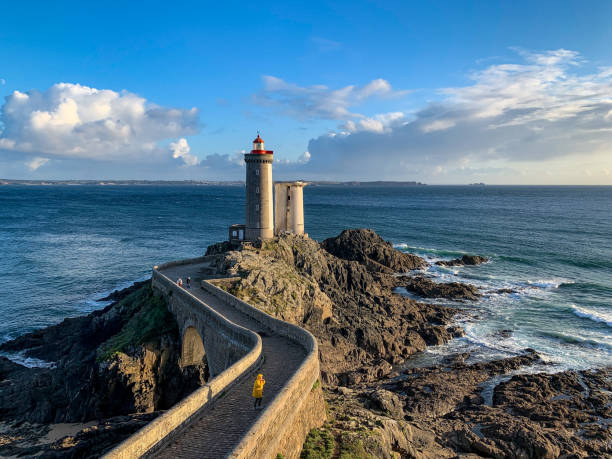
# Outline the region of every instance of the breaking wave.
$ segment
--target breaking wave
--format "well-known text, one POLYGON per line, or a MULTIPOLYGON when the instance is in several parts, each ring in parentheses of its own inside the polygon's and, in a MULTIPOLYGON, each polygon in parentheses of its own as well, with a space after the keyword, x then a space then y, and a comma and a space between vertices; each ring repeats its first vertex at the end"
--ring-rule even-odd
POLYGON ((562 279, 542 279, 538 280, 527 280, 527 284, 531 286, 543 289, 555 289, 560 287, 560 286, 573 284, 573 282, 568 280, 562 279))
POLYGON ((588 319, 595 322, 602 323, 606 324, 608 327, 612 327, 612 313, 609 312, 597 311, 580 307, 575 305, 571 306, 573 314, 579 317, 588 319))
POLYGON ((55 362, 50 362, 35 358, 25 356, 24 351, 14 353, 4 352, 0 352, 0 356, 5 357, 17 364, 24 366, 28 368, 53 368, 56 366, 55 362))

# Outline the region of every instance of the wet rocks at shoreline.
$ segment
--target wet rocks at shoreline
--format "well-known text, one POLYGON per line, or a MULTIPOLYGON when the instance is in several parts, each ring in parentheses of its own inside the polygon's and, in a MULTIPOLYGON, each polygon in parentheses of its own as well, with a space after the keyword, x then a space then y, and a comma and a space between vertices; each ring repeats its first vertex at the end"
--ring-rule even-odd
MULTIPOLYGON (((477 300, 482 294, 475 286, 464 284, 439 284, 419 273, 389 275, 394 255, 376 256, 387 251, 388 245, 379 252, 371 248, 362 254, 360 248, 381 243, 368 231, 351 230, 321 243, 322 252, 311 240, 288 235, 250 251, 227 253, 224 265, 230 275, 239 276, 231 291, 259 307, 266 308, 273 300, 274 291, 285 295, 276 302, 285 308, 267 311, 309 329, 318 339, 325 396, 329 409, 329 423, 312 433, 312 440, 326 438, 333 443, 336 451, 349 452, 354 457, 410 457, 427 458, 471 456, 539 458, 560 456, 595 457, 610 454, 611 430, 603 423, 589 424, 588 438, 582 438, 582 426, 564 423, 566 410, 574 410, 574 418, 595 419, 584 415, 589 409, 578 393, 572 393, 565 409, 553 416, 547 404, 566 398, 565 389, 539 394, 539 382, 555 376, 542 373, 512 376, 516 373, 546 366, 535 351, 527 348, 521 355, 488 362, 469 363, 471 355, 464 353, 447 356, 437 365, 398 372, 397 367, 428 346, 442 344, 462 334, 462 330, 451 325, 456 309, 421 303, 389 292, 396 287, 412 283, 420 296, 443 297, 465 301, 477 300), (509 384, 520 393, 520 397, 510 398, 504 384, 509 384), (295 291, 300 282, 306 282, 308 289, 295 291), (283 277, 293 279, 285 283, 283 277)), ((609 406, 610 372, 596 378, 597 398, 591 405, 609 406)), ((467 261, 471 264, 487 261, 483 257, 467 261)), ((512 330, 502 330, 499 336, 511 336, 512 330)), ((607 411, 599 409, 596 414, 604 419, 607 411)), ((409 266, 422 269, 419 260, 409 266)), ((559 378, 572 378, 562 373, 559 378)))
POLYGON ((479 299, 482 295, 476 286, 458 282, 452 282, 448 283, 440 282, 435 282, 428 278, 422 275, 417 275, 410 277, 402 277, 403 282, 402 285, 406 290, 415 294, 423 298, 442 298, 461 301, 468 300, 473 301, 479 299))
MULTIPOLYGON (((612 407, 611 369, 550 374, 533 372, 535 368, 548 368, 535 351, 526 348, 520 355, 476 364, 468 352, 448 355, 427 366, 406 368, 411 358, 428 347, 444 344, 464 333, 453 321, 458 309, 417 301, 392 292, 399 285, 422 297, 474 301, 482 295, 475 286, 457 283, 437 283, 416 271, 428 267, 424 259, 398 251, 371 230, 347 230, 320 243, 302 236, 288 235, 235 249, 224 243, 209 247, 209 254, 216 254, 218 275, 229 279, 219 286, 268 313, 310 330, 319 342, 321 377, 329 414, 328 423, 312 432, 305 449, 324 441, 328 448, 346 457, 423 458, 488 457, 510 458, 575 457, 612 457, 612 407)), ((65 420, 86 420, 106 389, 106 402, 115 396, 108 391, 110 381, 122 390, 108 418, 41 449, 43 457, 72 457, 90 449, 95 456, 147 422, 187 392, 187 380, 193 385, 205 379, 205 368, 195 375, 182 375, 171 360, 180 355, 180 346, 170 331, 151 344, 135 347, 120 357, 113 354, 115 347, 106 344, 111 336, 121 332, 138 312, 119 305, 126 298, 115 292, 107 298, 120 301, 85 318, 67 319, 62 325, 29 334, 2 346, 4 350, 26 352, 28 356, 56 362, 58 369, 28 369, 0 357, 0 414, 16 420, 11 439, 26 419, 65 420), (27 408, 34 398, 32 380, 43 386, 42 398, 58 400, 60 382, 74 396, 77 385, 87 388, 77 396, 73 412, 64 408, 63 395, 54 411, 35 404, 36 409, 27 408), (171 365, 163 368, 159 365, 161 352, 170 357, 171 365), (149 414, 124 414, 129 410, 153 411, 149 414), (24 382, 22 394, 17 394, 15 381, 24 382)), ((15 440, 7 447, 0 432, 0 454, 35 454, 35 450, 15 440)), ((476 265, 486 261, 485 257, 447 261, 476 265)), ((501 330, 499 337, 510 337, 512 330, 501 330)))
MULTIPOLYGON (((326 396, 332 418, 326 427, 334 434, 350 438, 352 443, 361 442, 370 452, 379 451, 388 437, 392 439, 393 449, 403 457, 452 458, 462 456, 511 458, 606 457, 612 453, 612 434, 609 423, 612 413, 612 369, 581 371, 568 371, 552 374, 527 372, 531 366, 543 364, 535 350, 527 349, 520 355, 488 362, 466 364, 467 355, 458 354, 432 367, 410 369, 392 379, 382 379, 373 384, 360 384, 350 387, 327 388, 326 396), (368 428, 382 441, 368 444, 372 437, 361 433, 368 428), (520 370, 528 373, 512 375, 520 370), (488 389, 492 396, 484 395, 488 389)), ((388 451, 376 457, 393 457, 388 451)))
POLYGON ((449 267, 460 266, 472 266, 477 265, 488 262, 489 258, 476 255, 464 255, 460 258, 458 258, 451 260, 444 260, 436 261, 435 264, 439 266, 449 267))

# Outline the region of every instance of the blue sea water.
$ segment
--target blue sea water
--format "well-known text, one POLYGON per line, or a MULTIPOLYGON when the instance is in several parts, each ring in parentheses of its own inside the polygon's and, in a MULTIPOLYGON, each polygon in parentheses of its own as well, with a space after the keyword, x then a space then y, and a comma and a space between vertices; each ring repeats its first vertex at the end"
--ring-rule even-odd
MULTIPOLYGON (((444 186, 367 188, 310 186, 304 190, 306 230, 317 241, 338 234, 343 228, 370 227, 401 250, 422 255, 431 261, 454 258, 466 253, 490 256, 490 263, 471 267, 431 267, 426 272, 440 281, 460 281, 474 283, 486 293, 480 302, 455 304, 463 310, 459 317, 467 336, 427 352, 435 354, 465 349, 482 358, 512 355, 527 347, 536 348, 556 369, 597 367, 612 364, 612 187, 558 187, 444 186), (513 293, 495 293, 502 288, 512 289, 513 293)), ((57 322, 66 317, 85 314, 106 304, 95 301, 114 289, 147 277, 153 265, 171 260, 202 255, 208 245, 226 238, 228 224, 243 222, 244 187, 233 186, 1 186, 0 197, 0 342, 57 322)))

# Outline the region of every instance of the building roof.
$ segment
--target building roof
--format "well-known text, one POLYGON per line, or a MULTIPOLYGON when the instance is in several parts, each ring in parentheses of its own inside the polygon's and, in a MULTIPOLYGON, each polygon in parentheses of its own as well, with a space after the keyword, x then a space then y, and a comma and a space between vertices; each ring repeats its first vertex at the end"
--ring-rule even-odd
POLYGON ((263 139, 261 138, 259 134, 258 134, 256 139, 252 142, 255 143, 264 143, 263 139))

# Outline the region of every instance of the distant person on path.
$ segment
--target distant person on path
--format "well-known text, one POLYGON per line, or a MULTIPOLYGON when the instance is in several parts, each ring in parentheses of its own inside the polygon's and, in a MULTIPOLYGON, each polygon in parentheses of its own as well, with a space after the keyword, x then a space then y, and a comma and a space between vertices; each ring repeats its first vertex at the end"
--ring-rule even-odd
POLYGON ((181 278, 178 278, 177 280, 177 284, 180 288, 181 287, 183 286, 183 282, 181 278))
POLYGON ((262 374, 258 374, 253 387, 252 395, 255 399, 254 404, 254 408, 261 407, 263 394, 263 388, 265 384, 265 381, 262 374))
POLYGON ((186 287, 188 290, 191 286, 191 281, 190 277, 187 277, 186 280, 186 287))

